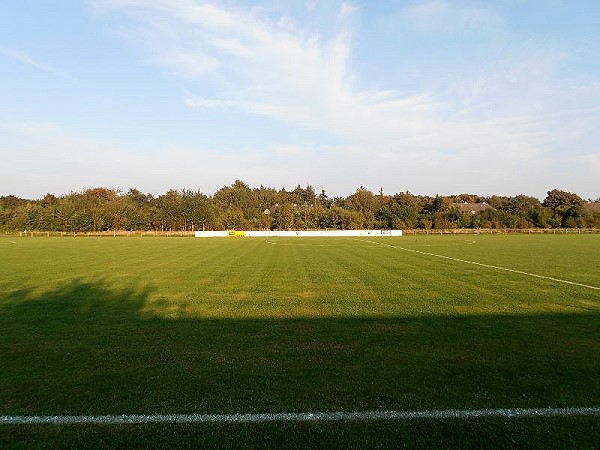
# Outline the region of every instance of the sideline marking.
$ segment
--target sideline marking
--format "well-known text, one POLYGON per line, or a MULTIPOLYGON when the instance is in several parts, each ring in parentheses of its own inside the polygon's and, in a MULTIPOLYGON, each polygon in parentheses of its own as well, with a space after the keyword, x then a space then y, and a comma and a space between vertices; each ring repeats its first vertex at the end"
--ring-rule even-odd
POLYGON ((527 272, 493 265, 446 256, 402 247, 384 243, 373 241, 358 239, 360 241, 402 250, 419 254, 429 256, 475 265, 483 267, 515 273, 562 283, 596 290, 600 290, 600 287, 585 284, 556 278, 527 272))
POLYGON ((398 411, 323 412, 307 413, 239 414, 214 414, 130 415, 69 416, 0 416, 0 425, 36 425, 41 424, 64 425, 95 424, 108 424, 112 425, 125 424, 172 423, 237 423, 260 422, 290 422, 339 421, 419 419, 493 418, 551 417, 600 415, 600 407, 583 407, 581 408, 529 408, 450 410, 398 411))

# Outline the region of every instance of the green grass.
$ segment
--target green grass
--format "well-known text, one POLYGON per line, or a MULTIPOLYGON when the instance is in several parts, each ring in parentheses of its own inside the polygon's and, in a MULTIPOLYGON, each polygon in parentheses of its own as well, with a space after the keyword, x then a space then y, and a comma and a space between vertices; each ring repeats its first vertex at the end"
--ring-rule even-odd
MULTIPOLYGON (((596 235, 427 236, 357 240, 335 238, 273 239, 271 245, 263 239, 111 238, 0 238, 0 415, 200 413, 231 413, 600 406, 600 291, 414 253, 369 241, 479 262, 600 287, 600 237, 596 235)), ((63 446, 205 446, 308 447, 423 446, 554 446, 599 447, 600 417, 579 418, 435 420, 303 424, 91 426, 0 426, 0 447, 63 446)))

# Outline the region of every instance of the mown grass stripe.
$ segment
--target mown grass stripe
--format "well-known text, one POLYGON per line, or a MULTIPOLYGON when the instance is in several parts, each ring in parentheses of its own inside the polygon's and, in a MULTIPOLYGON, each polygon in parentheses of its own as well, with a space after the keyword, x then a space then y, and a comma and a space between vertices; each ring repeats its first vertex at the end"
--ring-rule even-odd
POLYGON ((175 423, 232 423, 265 422, 293 422, 338 421, 391 420, 416 419, 512 418, 582 416, 600 415, 600 407, 584 407, 582 408, 533 408, 450 410, 402 411, 325 412, 305 413, 228 414, 199 414, 151 415, 111 415, 89 416, 0 416, 0 424, 9 425, 32 425, 47 424, 58 425, 103 424, 115 425, 122 424, 175 423))

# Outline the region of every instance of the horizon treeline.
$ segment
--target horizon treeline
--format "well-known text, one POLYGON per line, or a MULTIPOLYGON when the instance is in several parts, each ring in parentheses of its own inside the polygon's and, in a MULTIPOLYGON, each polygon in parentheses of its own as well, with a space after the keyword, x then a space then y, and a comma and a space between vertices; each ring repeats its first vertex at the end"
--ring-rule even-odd
POLYGON ((23 199, 11 195, 0 197, 0 229, 6 231, 30 230, 35 231, 51 231, 92 232, 113 230, 176 231, 245 229, 250 230, 281 229, 382 229, 527 228, 600 228, 600 211, 595 203, 586 202, 576 194, 556 189, 551 190, 543 201, 526 195, 487 197, 471 194, 425 196, 402 192, 394 194, 374 193, 362 186, 346 198, 341 197, 329 198, 324 190, 317 194, 310 184, 304 188, 299 185, 291 191, 266 187, 253 188, 238 180, 208 196, 199 191, 183 190, 170 190, 163 195, 155 196, 132 189, 125 193, 115 189, 100 187, 58 196, 49 193, 40 200, 23 199))

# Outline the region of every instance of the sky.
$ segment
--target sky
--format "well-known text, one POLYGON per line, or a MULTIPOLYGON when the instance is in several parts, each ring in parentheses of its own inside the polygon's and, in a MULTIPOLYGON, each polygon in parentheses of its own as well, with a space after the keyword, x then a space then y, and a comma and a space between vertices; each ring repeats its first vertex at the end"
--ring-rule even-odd
POLYGON ((596 200, 600 193, 600 0, 509 0, 487 1, 455 0, 295 0, 219 0, 1 0, 0 5, 0 194, 35 199, 49 193, 60 195, 95 187, 109 187, 126 192, 132 187, 158 196, 170 189, 200 190, 208 195, 238 179, 249 185, 291 189, 309 185, 332 196, 348 196, 361 187, 390 194, 407 191, 423 195, 472 193, 482 195, 530 195, 543 199, 550 189, 562 189, 596 200))

